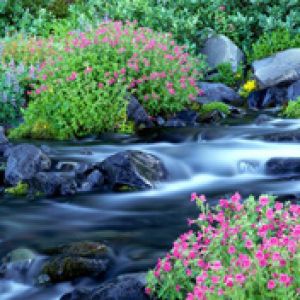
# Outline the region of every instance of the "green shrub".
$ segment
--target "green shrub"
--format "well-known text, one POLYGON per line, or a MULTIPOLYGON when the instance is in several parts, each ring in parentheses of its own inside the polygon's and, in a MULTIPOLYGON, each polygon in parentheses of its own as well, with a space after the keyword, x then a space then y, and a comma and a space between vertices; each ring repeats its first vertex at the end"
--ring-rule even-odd
POLYGON ((107 15, 112 19, 129 20, 137 20, 141 26, 146 26, 158 31, 169 31, 173 33, 176 40, 181 43, 187 44, 190 50, 195 51, 199 48, 202 40, 210 29, 226 35, 233 40, 244 49, 250 49, 251 45, 264 33, 273 31, 279 28, 285 28, 289 31, 300 31, 300 8, 298 0, 253 0, 249 1, 239 0, 168 0, 137 0, 133 1, 129 0, 113 0, 109 1, 103 0, 88 0, 86 5, 77 8, 92 18, 96 15, 100 17, 107 15))
POLYGON ((210 81, 217 82, 221 82, 233 88, 235 88, 239 86, 243 79, 243 67, 239 65, 237 72, 232 72, 232 67, 230 63, 224 63, 217 66, 217 74, 210 78, 210 81))
POLYGON ((283 29, 268 33, 266 33, 263 35, 254 43, 250 52, 248 52, 248 61, 251 62, 255 60, 261 59, 272 55, 279 51, 282 51, 291 48, 295 48, 300 47, 300 33, 296 34, 293 34, 287 30, 283 29))
POLYGON ((230 110, 228 105, 222 102, 215 101, 215 102, 208 103, 203 105, 200 110, 200 114, 204 116, 214 111, 218 111, 224 113, 225 115, 229 115, 230 114, 230 110))
POLYGON ((60 45, 61 51, 41 64, 38 70, 38 84, 34 84, 30 102, 28 107, 24 112, 25 123, 12 133, 13 137, 20 136, 56 138, 62 139, 107 131, 127 131, 127 123, 126 114, 127 104, 125 100, 127 93, 135 94, 150 115, 160 114, 165 115, 183 110, 193 102, 200 91, 196 85, 196 79, 203 67, 202 63, 185 53, 183 47, 178 47, 168 34, 159 34, 147 28, 139 28, 133 23, 109 22, 101 24, 95 31, 77 34, 73 33, 62 39, 60 45))
POLYGON ((300 97, 295 101, 289 101, 288 105, 283 109, 283 116, 290 118, 300 118, 300 97))

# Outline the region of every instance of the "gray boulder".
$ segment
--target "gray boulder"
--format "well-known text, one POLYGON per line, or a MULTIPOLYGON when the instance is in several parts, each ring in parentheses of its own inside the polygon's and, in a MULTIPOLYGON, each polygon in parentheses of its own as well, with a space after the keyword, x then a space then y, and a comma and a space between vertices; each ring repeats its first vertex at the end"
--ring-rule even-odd
POLYGON ((230 63, 233 71, 237 71, 239 64, 243 63, 245 58, 243 53, 229 38, 224 35, 213 35, 207 39, 204 46, 200 52, 207 56, 207 62, 210 68, 215 69, 219 64, 226 63, 230 63))
POLYGON ((220 101, 228 104, 237 105, 242 105, 243 101, 239 95, 234 90, 227 86, 221 83, 202 82, 198 82, 198 87, 203 91, 203 95, 199 96, 198 95, 197 102, 202 103, 208 103, 216 101, 220 101))
POLYGON ((77 191, 77 184, 75 180, 75 172, 38 172, 34 177, 32 183, 34 190, 41 192, 47 196, 64 195, 62 196, 70 195, 74 195, 77 191))
POLYGON ((268 175, 293 176, 299 176, 300 174, 300 159, 298 158, 273 158, 266 162, 266 172, 268 175))
POLYGON ((100 187, 104 182, 104 177, 102 173, 98 170, 94 170, 87 176, 85 180, 81 185, 80 189, 78 190, 81 192, 87 192, 91 191, 95 188, 100 187))
POLYGON ((287 100, 298 100, 296 99, 300 97, 300 80, 299 80, 295 82, 288 87, 287 98, 287 100))
POLYGON ((270 57, 255 61, 252 64, 253 71, 256 79, 261 89, 270 87, 275 86, 281 83, 286 83, 298 80, 300 79, 300 48, 294 48, 279 52, 274 55, 270 57))
POLYGON ((8 139, 6 138, 4 129, 1 125, 0 127, 0 156, 2 156, 7 149, 8 149, 9 145, 8 139))
POLYGON ((5 154, 8 156, 6 169, 5 172, 5 178, 6 182, 12 185, 16 185, 21 181, 28 181, 32 179, 39 171, 49 170, 51 166, 51 162, 50 158, 34 145, 26 144, 20 144, 9 149, 5 154))
POLYGON ((105 180, 112 189, 117 190, 127 189, 138 190, 148 189, 154 187, 155 182, 167 178, 167 172, 162 162, 154 155, 138 151, 128 150, 116 154, 109 157, 102 162, 101 167, 105 180))

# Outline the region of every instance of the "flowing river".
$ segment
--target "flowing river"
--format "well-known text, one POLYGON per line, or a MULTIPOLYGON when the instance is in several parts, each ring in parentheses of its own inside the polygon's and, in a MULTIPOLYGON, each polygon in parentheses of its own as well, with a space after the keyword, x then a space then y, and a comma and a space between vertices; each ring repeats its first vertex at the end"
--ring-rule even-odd
MULTIPOLYGON (((37 251, 63 243, 88 240, 103 241, 115 250, 117 262, 106 278, 113 278, 122 273, 145 271, 153 266, 158 257, 162 257, 170 247, 177 236, 187 230, 187 218, 197 214, 194 204, 189 201, 190 194, 194 192, 206 194, 212 203, 222 196, 238 191, 244 196, 251 194, 269 193, 282 196, 289 195, 297 195, 300 191, 300 179, 286 177, 265 175, 265 165, 268 160, 275 157, 300 158, 300 142, 266 142, 261 136, 277 133, 300 132, 300 121, 275 119, 258 125, 253 124, 218 126, 199 128, 164 130, 147 134, 147 138, 109 137, 100 140, 90 139, 72 143, 47 143, 53 151, 52 157, 65 161, 100 161, 112 154, 127 149, 134 149, 149 152, 161 158, 168 170, 170 177, 168 181, 157 184, 157 189, 148 191, 124 193, 97 193, 83 194, 67 198, 32 200, 5 196, 0 202, 0 258, 10 251, 19 247, 26 247, 37 251)), ((38 264, 38 260, 27 273, 12 269, 5 278, 0 279, 0 300, 28 299, 35 300, 55 300, 76 286, 91 287, 95 284, 91 279, 83 279, 72 283, 66 283, 43 287, 35 285, 34 277, 38 264)))

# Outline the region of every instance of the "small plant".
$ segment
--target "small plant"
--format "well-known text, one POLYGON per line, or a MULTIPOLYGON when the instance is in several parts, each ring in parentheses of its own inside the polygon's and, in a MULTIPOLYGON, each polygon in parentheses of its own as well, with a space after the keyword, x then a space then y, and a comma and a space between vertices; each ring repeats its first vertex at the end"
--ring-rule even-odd
POLYGON ((257 84, 255 80, 248 80, 241 88, 239 92, 240 96, 244 97, 245 98, 249 96, 249 94, 257 89, 257 84))
POLYGON ((232 72, 232 67, 230 63, 222 63, 224 64, 219 64, 217 67, 217 74, 210 78, 212 82, 220 82, 225 84, 226 85, 234 88, 238 86, 241 82, 243 78, 243 67, 239 65, 237 72, 232 72))
POLYGON ((203 105, 200 110, 200 114, 205 116, 213 111, 217 111, 221 112, 226 115, 228 115, 230 114, 230 110, 228 105, 222 102, 216 101, 214 102, 208 103, 203 105))
POLYGON ((2 65, 2 69, 0 69, 0 124, 14 124, 21 116, 21 109, 25 103, 25 91, 24 87, 25 83, 24 80, 26 72, 24 65, 21 64, 17 66, 12 61, 8 66, 2 65))
POLYGON ((20 182, 15 186, 10 188, 6 188, 5 191, 7 193, 16 196, 24 196, 28 194, 29 186, 27 183, 20 182))
MULTIPOLYGON (((11 135, 30 137, 36 136, 37 129, 41 128, 40 123, 48 125, 42 128, 44 132, 40 137, 48 136, 52 138, 64 139, 108 131, 127 131, 129 127, 126 111, 127 107, 126 95, 130 93, 136 96, 147 111, 149 115, 154 116, 158 114, 171 114, 184 109, 193 103, 200 91, 196 84, 196 79, 203 67, 202 63, 185 52, 183 47, 176 44, 172 39, 170 34, 159 34, 148 28, 138 28, 135 23, 104 22, 96 30, 85 32, 70 32, 67 36, 56 42, 62 50, 53 53, 35 69, 37 83, 32 85, 31 100, 28 107, 24 112, 24 124, 11 135)), ((38 43, 42 49, 33 50, 43 52, 44 48, 49 48, 47 43, 38 43)))
POLYGON ((233 300, 248 299, 280 300, 284 299, 299 300, 300 291, 300 205, 276 202, 273 196, 261 195, 257 202, 253 195, 242 203, 240 194, 236 193, 230 199, 224 198, 219 200, 219 205, 212 210, 205 203, 205 196, 199 196, 194 193, 190 199, 196 203, 200 210, 200 216, 194 220, 188 220, 189 226, 196 226, 197 230, 191 230, 183 234, 174 242, 172 250, 168 253, 164 259, 159 259, 156 268, 148 274, 146 292, 159 299, 168 300, 175 300, 179 299, 194 300, 231 299, 233 300))
POLYGON ((251 50, 248 54, 248 61, 250 62, 270 56, 277 52, 285 50, 291 48, 295 48, 300 47, 300 33, 296 34, 292 33, 286 29, 282 29, 268 33, 266 33, 259 38, 252 46, 251 50))
POLYGON ((283 109, 283 116, 290 118, 300 118, 300 97, 295 101, 289 101, 287 106, 283 109))

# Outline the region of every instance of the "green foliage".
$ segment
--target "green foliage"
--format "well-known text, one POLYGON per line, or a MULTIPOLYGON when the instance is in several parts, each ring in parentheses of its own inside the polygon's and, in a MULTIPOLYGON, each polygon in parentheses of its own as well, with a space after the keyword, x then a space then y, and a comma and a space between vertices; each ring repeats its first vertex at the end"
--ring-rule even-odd
POLYGON ((209 103, 205 104, 204 103, 200 110, 201 115, 206 115, 212 112, 212 111, 216 111, 216 110, 225 114, 225 115, 229 115, 230 114, 230 110, 228 105, 222 102, 217 101, 209 103))
POLYGON ((290 118, 300 118, 300 97, 295 101, 289 101, 288 105, 283 109, 283 116, 290 118))
POLYGON ((16 196, 24 196, 28 194, 29 186, 27 183, 20 182, 15 186, 10 188, 6 188, 5 191, 7 193, 16 196))
POLYGON ((291 48, 295 48, 300 47, 300 33, 296 34, 293 34, 286 29, 282 29, 268 33, 266 33, 259 38, 252 46, 251 52, 248 52, 248 61, 250 62, 267 57, 279 51, 282 51, 291 48))
MULTIPOLYGON (((64 139, 83 136, 93 133, 99 133, 105 131, 114 131, 127 132, 132 130, 132 126, 127 120, 127 105, 126 96, 129 92, 138 98, 150 115, 169 114, 179 111, 190 105, 200 91, 196 85, 196 78, 203 67, 202 63, 185 53, 183 48, 176 45, 167 34, 159 34, 147 28, 137 28, 134 23, 109 22, 101 24, 95 31, 83 33, 71 33, 57 42, 61 51, 54 52, 35 70, 37 83, 32 85, 33 89, 29 106, 24 112, 25 123, 11 133, 11 137, 19 137, 52 138, 64 139)), ((48 43, 39 43, 40 49, 30 52, 33 58, 36 51, 43 53, 44 47, 49 51, 48 43)), ((22 51, 24 58, 26 51, 22 51)))
POLYGON ((78 8, 92 19, 95 15, 101 17, 108 15, 111 19, 124 20, 137 20, 141 26, 146 26, 158 31, 169 31, 173 33, 176 40, 181 43, 187 44, 190 50, 195 51, 201 46, 201 42, 211 28, 218 33, 224 34, 233 40, 245 50, 250 48, 252 43, 258 39, 263 33, 273 31, 279 28, 285 28, 289 31, 300 31, 300 8, 298 0, 253 0, 249 1, 239 0, 229 0, 224 2, 224 0, 168 0, 113 0, 109 1, 101 0, 88 0, 86 5, 78 8))
POLYGON ((217 74, 210 78, 211 81, 216 82, 221 82, 227 85, 228 86, 235 88, 239 86, 243 79, 243 67, 239 65, 237 72, 232 71, 232 67, 230 63, 222 63, 224 64, 219 64, 217 67, 217 74))

